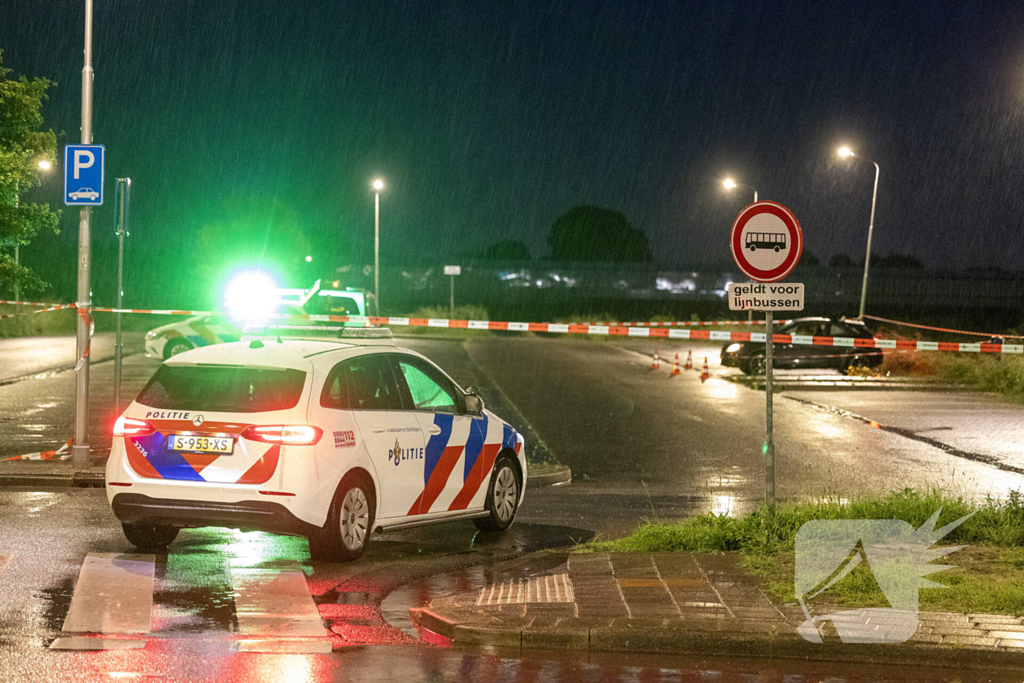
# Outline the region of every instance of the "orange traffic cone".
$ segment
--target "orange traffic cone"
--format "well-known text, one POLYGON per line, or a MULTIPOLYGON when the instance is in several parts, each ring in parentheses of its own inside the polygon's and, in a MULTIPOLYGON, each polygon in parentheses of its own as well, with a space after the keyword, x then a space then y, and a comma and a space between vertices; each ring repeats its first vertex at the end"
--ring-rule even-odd
POLYGON ((693 370, 692 357, 692 350, 687 352, 688 353, 684 369, 689 370, 693 370))
POLYGON ((703 366, 700 377, 701 382, 704 383, 709 377, 709 369, 707 357, 705 358, 703 366))
POLYGON ((678 353, 676 353, 674 358, 673 367, 669 377, 672 377, 682 375, 678 365, 679 361, 678 357, 678 353))
POLYGON ((659 355, 656 350, 653 357, 653 362, 649 370, 660 370, 660 360, 659 355))

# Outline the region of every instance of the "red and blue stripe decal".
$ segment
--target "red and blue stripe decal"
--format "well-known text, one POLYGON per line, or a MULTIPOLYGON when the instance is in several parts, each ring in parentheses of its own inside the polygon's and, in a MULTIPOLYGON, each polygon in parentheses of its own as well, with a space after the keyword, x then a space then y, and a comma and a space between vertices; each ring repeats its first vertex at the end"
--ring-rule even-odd
POLYGON ((415 501, 407 514, 411 515, 427 513, 445 487, 449 478, 465 447, 460 444, 449 446, 453 429, 454 416, 450 414, 439 414, 434 415, 434 424, 440 428, 440 433, 432 436, 428 441, 425 450, 424 481, 424 489, 415 501))

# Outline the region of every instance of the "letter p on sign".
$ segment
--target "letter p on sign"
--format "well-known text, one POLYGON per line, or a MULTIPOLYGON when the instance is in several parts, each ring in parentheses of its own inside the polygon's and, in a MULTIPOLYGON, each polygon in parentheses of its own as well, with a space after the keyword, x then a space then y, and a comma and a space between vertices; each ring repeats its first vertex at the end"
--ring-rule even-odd
POLYGON ((80 170, 90 168, 95 164, 95 155, 90 150, 78 149, 74 151, 73 176, 74 179, 80 179, 80 170))

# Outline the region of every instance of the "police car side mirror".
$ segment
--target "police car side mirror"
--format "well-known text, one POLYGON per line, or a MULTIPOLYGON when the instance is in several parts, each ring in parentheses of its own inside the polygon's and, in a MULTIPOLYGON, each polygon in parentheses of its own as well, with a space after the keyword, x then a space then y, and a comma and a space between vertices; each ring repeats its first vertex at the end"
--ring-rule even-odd
POLYGON ((469 387, 466 389, 465 400, 466 412, 473 414, 478 414, 482 413, 484 407, 484 403, 482 399, 478 394, 478 390, 474 387, 469 387))

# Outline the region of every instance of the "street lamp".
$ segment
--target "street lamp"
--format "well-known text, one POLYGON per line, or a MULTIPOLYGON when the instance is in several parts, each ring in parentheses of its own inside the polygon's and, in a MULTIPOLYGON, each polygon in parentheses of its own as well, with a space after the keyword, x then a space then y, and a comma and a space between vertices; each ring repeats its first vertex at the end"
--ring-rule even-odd
POLYGON ((755 204, 758 200, 758 191, 751 186, 737 183, 731 178, 726 178, 723 182, 723 186, 728 190, 734 189, 738 187, 745 187, 748 189, 753 191, 754 200, 755 204))
POLYGON ((384 182, 380 179, 375 179, 372 184, 375 194, 375 227, 374 250, 374 295, 376 302, 377 315, 380 315, 379 282, 379 197, 380 193, 384 188, 384 182))
POLYGON ((878 163, 863 157, 857 157, 849 147, 844 146, 838 149, 838 155, 842 158, 846 158, 853 157, 870 163, 874 165, 876 173, 873 188, 871 210, 869 225, 866 254, 864 268, 862 288, 858 318, 863 319, 865 313, 866 293, 868 278, 874 218, 875 214, 877 192, 880 169, 878 163))
POLYGON ((38 169, 42 171, 48 171, 52 168, 52 163, 48 160, 44 158, 39 160, 37 164, 38 169))

